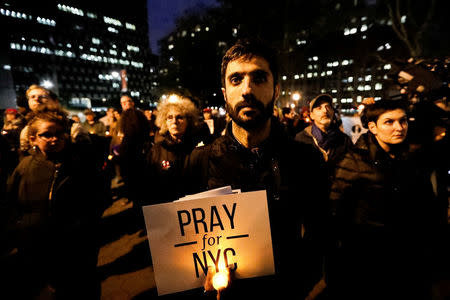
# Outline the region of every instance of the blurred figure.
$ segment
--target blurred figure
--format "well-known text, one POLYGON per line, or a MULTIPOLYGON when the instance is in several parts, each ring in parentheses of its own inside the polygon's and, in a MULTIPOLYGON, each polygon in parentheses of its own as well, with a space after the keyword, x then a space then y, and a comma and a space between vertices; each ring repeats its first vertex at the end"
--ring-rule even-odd
POLYGON ((341 131, 335 117, 335 112, 332 105, 332 97, 326 94, 322 94, 314 98, 310 103, 310 117, 313 123, 295 136, 295 140, 312 145, 318 149, 322 154, 325 160, 329 165, 334 166, 343 156, 353 144, 349 136, 341 131))
POLYGON ((81 121, 78 115, 72 115, 71 118, 74 123, 81 123, 81 121))
POLYGON ((18 152, 20 145, 20 133, 25 125, 25 120, 19 113, 16 109, 12 108, 5 109, 5 113, 4 124, 1 133, 7 142, 8 146, 8 156, 9 158, 6 162, 5 169, 9 175, 13 171, 18 162, 19 157, 18 152))
POLYGON ((114 109, 113 107, 109 107, 106 112, 106 115, 98 120, 101 122, 105 125, 106 131, 106 135, 109 135, 114 129, 117 123, 117 121, 114 115, 114 109))
POLYGON ((209 143, 214 139, 220 136, 226 125, 226 122, 224 118, 217 117, 216 115, 213 115, 213 110, 210 108, 206 108, 202 111, 203 115, 203 119, 204 121, 207 125, 211 135, 211 139, 210 141, 206 141, 206 143, 209 143))
POLYGON ((148 178, 147 182, 152 182, 151 202, 146 204, 152 204, 176 200, 184 195, 184 186, 185 182, 182 178, 184 167, 185 159, 197 145, 199 141, 196 135, 202 123, 199 117, 199 112, 195 105, 189 98, 178 95, 171 95, 169 100, 162 100, 158 106, 158 115, 156 119, 156 125, 160 128, 159 132, 163 139, 152 147, 147 157, 148 178))
MULTIPOLYGON (((26 92, 26 96, 28 100, 28 105, 31 111, 29 112, 36 112, 43 109, 48 108, 61 108, 59 102, 57 95, 51 91, 41 86, 37 85, 31 85, 26 92)), ((69 131, 72 141, 72 142, 80 144, 88 144, 91 142, 88 133, 82 126, 80 123, 74 123, 70 127, 70 131, 69 131)), ((27 155, 31 147, 29 142, 28 133, 28 124, 23 129, 20 134, 20 156, 22 157, 27 155)), ((29 119, 28 114, 26 117, 27 121, 29 119)))
POLYGON ((281 122, 285 125, 287 132, 289 136, 293 137, 305 127, 301 126, 303 125, 299 116, 295 111, 295 110, 289 107, 283 107, 281 111, 282 112, 281 117, 281 122))
POLYGON ((149 124, 147 119, 143 113, 135 108, 134 102, 130 95, 125 94, 121 97, 122 113, 112 137, 110 147, 110 152, 112 156, 113 163, 117 164, 116 174, 117 182, 123 180, 128 200, 134 202, 134 207, 137 213, 142 213, 138 208, 140 199, 139 192, 143 178, 145 159, 144 151, 149 139, 149 124))
POLYGON ((85 117, 86 115, 86 120, 83 124, 84 129, 90 134, 104 137, 106 132, 106 127, 103 122, 101 122, 95 119, 95 114, 92 110, 88 109, 84 111, 85 117))
POLYGON ((147 148, 151 147, 151 146, 154 142, 155 135, 158 130, 159 130, 155 123, 156 119, 156 116, 152 110, 145 110, 144 113, 149 123, 150 129, 150 141, 149 141, 151 145, 150 144, 147 148))
POLYGON ((426 165, 420 158, 409 157, 406 139, 408 132, 408 122, 406 106, 401 101, 389 100, 380 100, 366 107, 362 116, 362 123, 370 130, 359 138, 354 148, 347 152, 342 160, 338 162, 331 190, 332 212, 338 248, 331 260, 328 278, 329 287, 333 299, 430 299, 430 259, 427 255, 432 247, 436 216, 432 208, 433 193, 426 165))
POLYGON ((120 102, 122 109, 122 111, 130 110, 131 109, 135 109, 135 104, 133 100, 130 95, 126 94, 125 94, 120 97, 120 102))
POLYGON ((24 158, 17 167, 8 181, 8 193, 6 206, 2 213, 6 212, 8 223, 6 227, 9 238, 9 248, 13 250, 8 257, 12 263, 9 267, 6 289, 2 293, 14 295, 18 299, 33 299, 41 294, 47 294, 50 298, 67 299, 79 299, 87 296, 99 296, 99 288, 96 284, 95 276, 96 258, 97 254, 94 240, 97 211, 96 202, 100 195, 97 183, 98 179, 97 173, 72 147, 68 133, 70 124, 66 114, 57 108, 47 108, 32 113, 28 126, 30 141, 32 146, 31 155, 24 158))
POLYGON ((121 112, 118 110, 120 109, 114 108, 113 112, 114 118, 115 116, 116 121, 119 121, 121 112))

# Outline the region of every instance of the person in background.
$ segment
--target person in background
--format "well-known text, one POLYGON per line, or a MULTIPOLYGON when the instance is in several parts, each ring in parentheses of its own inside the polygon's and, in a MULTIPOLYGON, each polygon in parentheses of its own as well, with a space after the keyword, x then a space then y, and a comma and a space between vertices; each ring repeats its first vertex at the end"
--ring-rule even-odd
POLYGON ((77 115, 72 115, 71 118, 74 123, 81 123, 80 117, 77 115))
POLYGON ((160 128, 159 133, 163 139, 155 144, 150 150, 147 156, 147 178, 146 182, 151 182, 153 186, 150 196, 150 201, 146 204, 152 204, 172 201, 184 196, 183 191, 184 182, 182 178, 184 171, 186 157, 189 155, 199 142, 197 134, 200 127, 199 111, 190 99, 181 95, 171 95, 170 100, 162 100, 158 106, 158 115, 156 119, 156 125, 160 128))
POLYGON ((9 179, 6 205, 2 209, 2 214, 6 214, 2 220, 6 222, 5 229, 11 251, 8 257, 13 263, 8 273, 7 283, 2 293, 22 299, 30 299, 42 295, 52 298, 73 299, 99 296, 99 287, 96 283, 95 274, 97 251, 94 240, 98 215, 96 204, 101 196, 98 172, 82 157, 80 152, 72 148, 72 144, 68 133, 70 125, 66 113, 56 107, 46 108, 31 113, 29 124, 29 137, 32 148, 29 155, 20 162, 9 179))
POLYGON ((95 119, 95 114, 92 110, 88 109, 84 111, 85 117, 86 115, 86 120, 83 124, 84 129, 90 134, 99 136, 104 137, 106 132, 106 127, 103 122, 101 122, 95 119))
POLYGON ((132 96, 125 94, 121 96, 120 101, 122 108, 122 112, 114 133, 111 140, 110 147, 111 154, 113 155, 113 160, 118 166, 116 173, 119 182, 123 180, 128 200, 133 201, 137 213, 140 214, 141 212, 138 208, 142 197, 138 194, 143 180, 145 168, 145 146, 148 145, 149 135, 149 124, 147 119, 141 111, 136 109, 132 96))
POLYGON ((18 152, 20 144, 20 133, 25 125, 25 120, 19 113, 16 109, 12 108, 5 109, 5 115, 3 128, 1 129, 1 133, 4 137, 8 143, 9 152, 8 159, 5 166, 9 175, 13 170, 18 162, 19 157, 18 152))
POLYGON ((407 140, 408 128, 407 106, 401 101, 383 99, 366 106, 361 117, 363 125, 370 131, 360 136, 353 148, 337 164, 331 189, 332 212, 337 248, 330 262, 328 277, 328 289, 334 299, 430 299, 430 257, 437 220, 433 206, 433 195, 430 177, 425 161, 417 156, 410 156, 407 140))
POLYGON ((322 154, 325 160, 332 168, 340 160, 353 144, 349 136, 341 131, 336 121, 335 114, 332 104, 332 97, 327 94, 321 94, 312 100, 309 105, 310 117, 313 123, 295 136, 295 140, 312 145, 318 149, 322 154))
POLYGON ((114 109, 113 107, 109 107, 106 112, 106 115, 98 120, 103 123, 105 125, 106 129, 106 135, 110 135, 111 133, 114 129, 117 123, 117 121, 114 115, 114 109))
POLYGON ((145 110, 144 113, 149 123, 150 127, 150 139, 149 141, 150 145, 146 148, 150 148, 153 143, 154 143, 155 137, 156 132, 159 130, 155 123, 156 119, 156 115, 155 111, 151 110, 145 110))
POLYGON ((296 298, 305 299, 314 286, 322 277, 322 267, 324 248, 324 233, 326 210, 327 179, 323 160, 319 152, 310 145, 298 143, 288 137, 279 121, 272 117, 274 104, 280 93, 276 55, 274 51, 258 40, 240 40, 225 53, 222 62, 222 91, 231 120, 227 126, 225 135, 219 137, 209 145, 195 149, 189 158, 186 178, 189 194, 230 185, 234 189, 240 189, 244 192, 266 189, 276 274, 270 276, 234 281, 229 289, 221 292, 222 299, 261 299, 266 298, 277 299, 286 291, 295 291, 296 298))
MULTIPOLYGON (((41 86, 32 84, 26 92, 26 96, 28 100, 28 105, 30 109, 30 112, 36 112, 43 109, 48 108, 61 108, 57 95, 51 91, 41 86)), ((71 126, 69 130, 70 135, 73 143, 85 145, 91 143, 88 132, 84 129, 80 123, 76 123, 74 122, 71 126)), ((20 152, 19 150, 20 157, 26 156, 31 147, 30 146, 28 135, 28 126, 26 125, 22 130, 20 134, 20 152)), ((29 119, 28 115, 27 113, 26 120, 29 119)))
POLYGON ((207 124, 211 135, 212 135, 211 139, 212 140, 205 143, 210 143, 211 141, 219 136, 220 136, 226 125, 226 123, 225 118, 218 117, 215 115, 213 115, 213 110, 210 108, 204 108, 202 112, 203 114, 203 119, 206 124, 207 124))
POLYGON ((289 136, 294 137, 299 132, 304 129, 304 124, 301 119, 300 115, 292 108, 288 107, 283 107, 281 110, 281 121, 284 125, 287 131, 289 136))

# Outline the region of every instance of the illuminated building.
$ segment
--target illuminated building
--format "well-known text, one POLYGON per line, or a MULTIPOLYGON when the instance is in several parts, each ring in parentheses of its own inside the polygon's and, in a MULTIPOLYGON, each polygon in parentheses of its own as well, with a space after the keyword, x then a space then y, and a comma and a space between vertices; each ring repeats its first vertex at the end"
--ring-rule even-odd
MULTIPOLYGON (((105 1, 92 1, 80 0, 67 2, 61 1, 45 1, 32 4, 26 1, 2 1, 0 5, 0 19, 2 30, 2 40, 0 56, 2 78, 10 78, 8 85, 2 85, 2 94, 11 95, 11 89, 17 94, 23 93, 30 84, 40 84, 50 88, 58 94, 62 103, 70 108, 74 108, 118 106, 120 94, 124 88, 137 100, 137 104, 146 107, 152 102, 152 73, 155 69, 155 59, 149 47, 146 0, 134 1, 132 5, 126 6, 105 1), (126 86, 122 82, 123 69, 126 73, 126 86)), ((0 107, 10 106, 11 100, 3 98, 0 107)))

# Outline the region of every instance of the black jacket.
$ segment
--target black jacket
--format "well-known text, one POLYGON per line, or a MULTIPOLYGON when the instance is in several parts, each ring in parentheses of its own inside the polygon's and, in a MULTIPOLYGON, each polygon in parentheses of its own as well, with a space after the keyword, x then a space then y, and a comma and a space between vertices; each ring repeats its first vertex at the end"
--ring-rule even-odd
POLYGON ((190 192, 197 192, 229 185, 234 189, 239 189, 243 192, 259 190, 267 190, 269 214, 275 263, 276 275, 258 279, 237 281, 228 292, 232 294, 232 298, 278 297, 287 291, 294 289, 299 298, 304 297, 321 276, 321 267, 323 251, 323 239, 325 199, 327 191, 326 178, 323 159, 317 151, 309 145, 298 143, 288 137, 278 121, 272 118, 271 136, 257 148, 249 149, 242 146, 231 133, 231 122, 228 126, 226 134, 205 147, 195 149, 189 159, 189 186, 196 188, 190 192), (301 235, 302 224, 305 230, 304 236, 301 235))
POLYGON ((96 248, 95 243, 97 218, 99 217, 100 185, 98 176, 90 166, 85 164, 84 160, 68 146, 55 161, 48 160, 40 151, 34 151, 20 162, 8 180, 8 192, 6 210, 8 214, 8 222, 4 232, 7 236, 12 248, 18 248, 17 255, 26 267, 22 272, 30 271, 40 274, 40 280, 47 280, 55 287, 58 294, 73 293, 73 289, 85 280, 89 281, 95 270, 96 260, 96 248))
POLYGON ((425 299, 424 291, 425 259, 432 216, 430 205, 433 197, 430 183, 422 161, 408 157, 407 148, 393 159, 379 145, 374 135, 369 132, 361 136, 355 145, 337 165, 331 190, 332 212, 335 218, 335 232, 339 247, 336 251, 329 277, 330 288, 337 293, 337 299, 344 296, 348 299, 425 299), (409 288, 402 288, 402 283, 407 283, 409 288))
POLYGON ((154 145, 150 150, 147 156, 147 166, 146 170, 148 181, 152 183, 153 188, 150 192, 145 194, 146 199, 144 205, 168 202, 173 201, 185 196, 183 175, 186 158, 196 146, 196 140, 186 136, 181 143, 176 143, 167 133, 162 140, 154 145))
MULTIPOLYGON (((335 147, 330 148, 326 160, 329 165, 333 166, 341 159, 342 159, 345 154, 353 145, 353 144, 349 136, 339 130, 339 133, 335 147)), ((295 136, 295 140, 301 142, 313 145, 316 148, 323 153, 323 150, 321 150, 314 140, 311 132, 312 124, 300 132, 295 136)), ((324 157, 325 159, 325 154, 324 157)))

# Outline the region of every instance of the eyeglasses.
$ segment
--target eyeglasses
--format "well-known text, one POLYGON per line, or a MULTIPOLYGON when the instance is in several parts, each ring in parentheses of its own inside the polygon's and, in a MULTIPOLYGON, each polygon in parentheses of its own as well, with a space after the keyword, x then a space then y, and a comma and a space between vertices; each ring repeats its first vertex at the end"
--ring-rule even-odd
POLYGON ((168 115, 167 118, 168 123, 170 121, 181 121, 185 119, 187 117, 180 115, 175 115, 177 116, 172 115, 168 115))

